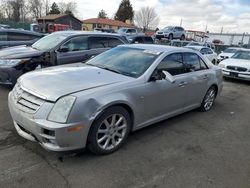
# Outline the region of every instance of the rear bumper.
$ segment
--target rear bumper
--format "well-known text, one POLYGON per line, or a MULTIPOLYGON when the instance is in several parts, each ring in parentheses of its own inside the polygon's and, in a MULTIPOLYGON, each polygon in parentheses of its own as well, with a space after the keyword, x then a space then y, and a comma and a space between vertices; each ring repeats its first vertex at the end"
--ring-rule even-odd
POLYGON ((12 67, 0 67, 0 84, 5 85, 15 85, 16 82, 18 78, 22 75, 22 71, 20 70, 18 70, 12 67))
POLYGON ((61 151, 67 151, 76 150, 80 149, 85 148, 88 132, 86 128, 82 122, 69 124, 61 124, 49 121, 45 119, 35 119, 34 114, 29 114, 22 111, 17 108, 11 92, 9 93, 8 101, 10 113, 13 119, 14 125, 16 130, 19 135, 28 140, 40 143, 41 146, 46 149, 52 151, 60 152, 61 151))
POLYGON ((250 81, 250 73, 248 74, 240 72, 232 71, 227 70, 223 69, 223 76, 226 77, 235 79, 244 80, 250 81), (231 74, 234 73, 238 76, 233 75, 231 74))

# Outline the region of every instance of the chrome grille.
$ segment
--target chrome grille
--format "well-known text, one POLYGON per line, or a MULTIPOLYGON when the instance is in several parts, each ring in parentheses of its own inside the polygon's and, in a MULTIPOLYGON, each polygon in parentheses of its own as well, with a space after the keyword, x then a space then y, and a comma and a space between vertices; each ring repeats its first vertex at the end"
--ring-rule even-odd
POLYGON ((249 69, 243 67, 233 66, 227 66, 227 69, 232 70, 238 71, 241 72, 245 72, 249 69))
POLYGON ((13 94, 14 99, 18 108, 23 111, 27 113, 28 113, 32 114, 36 112, 44 102, 44 100, 34 95, 27 92, 21 88, 20 83, 17 83, 14 88, 12 92, 13 94))

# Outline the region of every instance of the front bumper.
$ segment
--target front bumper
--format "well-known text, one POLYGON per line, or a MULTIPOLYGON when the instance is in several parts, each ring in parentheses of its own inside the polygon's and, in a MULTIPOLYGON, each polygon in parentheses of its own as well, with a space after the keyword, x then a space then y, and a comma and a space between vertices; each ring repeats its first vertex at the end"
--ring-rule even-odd
POLYGON ((250 81, 250 73, 248 74, 241 72, 233 71, 225 69, 223 69, 222 72, 224 77, 232 78, 234 79, 245 80, 250 81))
POLYGON ((18 78, 22 75, 22 71, 20 70, 18 70, 13 67, 0 67, 0 84, 5 85, 15 85, 16 82, 18 78))
POLYGON ((82 122, 69 124, 61 124, 49 121, 45 119, 36 119, 33 114, 29 114, 20 110, 17 108, 11 92, 10 93, 8 99, 9 108, 17 133, 24 138, 33 141, 38 142, 44 148, 51 151, 65 151, 76 150, 80 149, 85 148, 88 132, 85 126, 82 122))
POLYGON ((156 38, 159 39, 164 38, 168 38, 169 35, 167 34, 156 34, 156 38))

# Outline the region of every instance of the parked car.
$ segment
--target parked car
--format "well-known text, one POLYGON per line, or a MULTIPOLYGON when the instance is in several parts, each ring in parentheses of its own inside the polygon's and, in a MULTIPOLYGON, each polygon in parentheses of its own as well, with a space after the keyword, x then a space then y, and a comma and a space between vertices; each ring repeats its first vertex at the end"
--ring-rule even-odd
POLYGON ((0 29, 0 49, 14 46, 23 45, 31 45, 35 42, 45 36, 44 35, 44 34, 39 33, 30 31, 15 29, 0 29))
POLYGON ((100 28, 96 28, 93 30, 99 32, 112 33, 116 33, 114 30, 114 29, 100 28))
POLYGON ((125 36, 136 35, 142 34, 141 33, 141 32, 134 28, 121 28, 116 32, 118 33, 125 36))
POLYGON ((215 65, 216 63, 217 65, 217 53, 214 52, 211 48, 200 46, 186 46, 186 48, 188 48, 199 51, 203 56, 204 56, 215 65))
POLYGON ((93 32, 75 31, 62 31, 53 33, 41 39, 35 43, 31 46, 23 46, 15 47, 4 49, 0 51, 0 84, 6 84, 11 85, 16 83, 17 78, 21 75, 25 73, 36 69, 37 68, 60 65, 78 62, 85 61, 92 57, 120 44, 127 44, 128 42, 126 38, 120 35, 114 34, 109 34, 93 32))
POLYGON ((18 134, 29 140, 39 142, 44 148, 54 151, 62 151, 73 150, 87 147, 96 154, 107 154, 115 151, 125 142, 130 132, 147 126, 190 110, 198 108, 202 111, 209 111, 212 107, 217 96, 222 91, 222 73, 220 68, 214 65, 197 52, 189 49, 154 45, 137 44, 119 46, 97 56, 80 67, 56 67, 30 72, 21 77, 9 96, 9 108, 18 134))
POLYGON ((185 32, 184 28, 177 26, 168 26, 163 29, 156 32, 156 38, 160 40, 163 38, 165 38, 171 40, 176 39, 185 40, 186 36, 186 32, 185 32))
POLYGON ((191 42, 185 46, 203 46, 213 49, 211 50, 215 50, 215 45, 213 43, 207 42, 191 42))
POLYGON ((223 76, 226 77, 237 79, 247 80, 250 81, 250 50, 245 49, 245 50, 242 49, 238 51, 230 58, 224 60, 219 63, 219 65, 223 70, 223 76))
POLYGON ((218 56, 218 62, 219 62, 225 59, 230 58, 238 51, 243 49, 242 48, 236 47, 230 47, 221 52, 218 56))
POLYGON ((128 36, 127 38, 130 43, 133 44, 137 43, 138 44, 154 44, 154 41, 152 37, 144 35, 138 35, 136 36, 128 36))

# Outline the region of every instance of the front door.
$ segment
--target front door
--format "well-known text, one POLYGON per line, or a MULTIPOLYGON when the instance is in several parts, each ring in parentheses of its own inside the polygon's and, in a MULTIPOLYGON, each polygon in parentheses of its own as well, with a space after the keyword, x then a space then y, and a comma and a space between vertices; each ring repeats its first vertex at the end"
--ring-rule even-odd
POLYGON ((186 80, 185 67, 182 60, 182 53, 175 53, 165 57, 163 61, 159 64, 156 70, 161 70, 166 71, 172 75, 174 79, 174 83, 164 79, 155 81, 149 81, 146 85, 146 89, 147 93, 145 93, 145 104, 147 115, 148 121, 151 121, 155 119, 164 118, 182 112, 185 103, 187 91, 188 82, 186 80))
POLYGON ((71 63, 81 62, 86 60, 90 58, 89 52, 88 41, 88 37, 84 36, 79 36, 70 39, 59 48, 56 53, 57 57, 57 64, 59 65, 71 63), (68 50, 66 51, 60 51, 60 49, 64 49, 63 48, 68 50))

